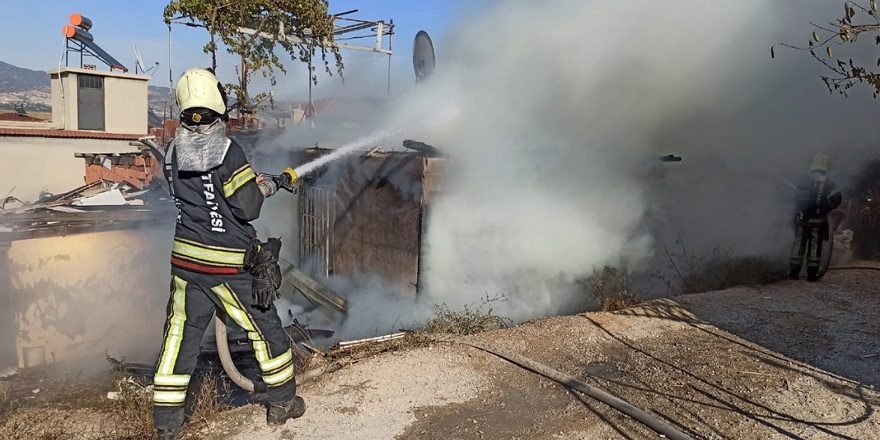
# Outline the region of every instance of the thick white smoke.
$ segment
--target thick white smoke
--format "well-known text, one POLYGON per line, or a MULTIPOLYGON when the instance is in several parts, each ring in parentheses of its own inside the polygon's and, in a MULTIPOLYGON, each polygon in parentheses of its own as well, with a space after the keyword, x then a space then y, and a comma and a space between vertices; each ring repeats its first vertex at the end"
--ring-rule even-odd
POLYGON ((568 312, 582 305, 586 293, 576 282, 606 265, 625 264, 630 270, 650 272, 669 262, 661 250, 681 239, 690 254, 703 254, 716 247, 740 255, 769 255, 784 258, 790 244, 791 192, 785 184, 804 171, 814 151, 832 154, 834 179, 855 168, 853 157, 878 137, 869 130, 872 105, 862 95, 845 99, 829 95, 819 80, 822 68, 802 53, 777 49, 777 60, 770 59, 770 46, 777 41, 797 43, 810 35, 809 22, 836 18, 837 5, 806 7, 791 1, 746 0, 734 2, 683 0, 670 3, 545 0, 507 0, 456 26, 455 38, 437 43, 438 68, 433 76, 398 103, 385 128, 406 128, 402 138, 386 142, 396 146, 404 136, 429 142, 450 155, 449 175, 444 178, 441 194, 431 202, 422 296, 410 304, 386 286, 358 289, 345 328, 349 335, 375 331, 396 322, 424 322, 434 304, 447 304, 452 310, 502 293, 509 301, 491 304, 495 312, 517 320, 568 312), (681 154, 681 163, 660 163, 659 155, 681 154), (383 291, 377 298, 367 292, 383 291))
POLYGON ((738 43, 732 36, 755 21, 764 2, 728 2, 722 10, 714 2, 686 1, 672 3, 634 2, 507 1, 460 29, 459 38, 444 51, 455 54, 400 112, 407 118, 426 117, 447 107, 457 108, 459 117, 451 123, 421 135, 451 155, 451 173, 444 182, 443 194, 431 208, 426 301, 470 304, 485 295, 505 294, 510 300, 499 312, 516 319, 558 313, 585 297, 575 282, 600 267, 625 262, 632 268, 642 268, 653 256, 653 237, 643 225, 652 194, 645 181, 660 154, 681 152, 682 145, 663 145, 663 130, 697 107, 709 107, 722 100, 733 110, 742 103, 735 86, 749 65, 731 56, 738 43))

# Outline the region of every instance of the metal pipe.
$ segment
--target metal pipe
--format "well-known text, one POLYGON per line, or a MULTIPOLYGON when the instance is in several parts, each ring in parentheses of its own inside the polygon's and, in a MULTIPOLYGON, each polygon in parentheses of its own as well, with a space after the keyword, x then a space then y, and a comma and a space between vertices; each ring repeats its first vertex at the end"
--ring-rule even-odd
POLYGON ((338 345, 341 348, 349 347, 363 344, 373 342, 383 342, 402 338, 406 336, 410 332, 398 332, 392 334, 374 337, 355 340, 343 341, 339 342, 338 345))
MULTIPOLYGON (((173 117, 174 92, 172 70, 172 30, 170 22, 168 25, 168 55, 169 77, 169 98, 168 109, 169 117, 173 117)), ((164 120, 163 122, 163 137, 164 135, 164 120)))
POLYGON ((328 189, 325 193, 325 197, 324 211, 325 215, 324 224, 324 234, 323 238, 324 242, 324 255, 325 259, 324 276, 329 277, 331 264, 331 240, 330 242, 331 226, 330 219, 332 218, 331 213, 331 193, 328 189))
POLYGON ((377 51, 382 50, 382 42, 384 22, 382 21, 378 21, 376 27, 377 25, 376 36, 376 43, 375 50, 377 51))
POLYGON ((374 47, 361 46, 334 42, 330 43, 319 41, 306 41, 302 39, 288 35, 284 36, 276 36, 263 32, 258 32, 253 29, 242 27, 238 27, 238 32, 248 35, 257 35, 262 38, 273 40, 279 40, 283 39, 292 44, 304 44, 319 45, 323 47, 333 47, 341 49, 347 49, 383 53, 391 55, 391 50, 377 49, 374 47))
POLYGON ((389 35, 388 62, 387 85, 387 97, 391 97, 391 80, 392 64, 392 60, 393 46, 392 48, 393 40, 394 28, 393 19, 390 19, 389 35))
POLYGON ((342 16, 351 14, 359 11, 359 9, 352 9, 343 12, 337 13, 332 15, 332 17, 340 17, 342 16))

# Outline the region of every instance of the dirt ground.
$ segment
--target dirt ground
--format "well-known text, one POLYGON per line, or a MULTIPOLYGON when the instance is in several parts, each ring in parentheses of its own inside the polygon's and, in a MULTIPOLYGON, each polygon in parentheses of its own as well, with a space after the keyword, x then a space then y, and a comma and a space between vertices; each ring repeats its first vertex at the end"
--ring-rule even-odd
MULTIPOLYGON (((880 439, 880 416, 874 412, 880 401, 880 303, 877 298, 880 270, 843 270, 830 272, 821 282, 788 281, 773 285, 682 296, 669 300, 658 300, 620 311, 538 319, 513 328, 477 334, 470 339, 520 354, 617 396, 697 439, 880 439)), ((391 351, 356 363, 299 388, 309 407, 305 416, 276 429, 265 426, 265 412, 254 406, 231 410, 196 434, 197 438, 248 440, 293 439, 656 439, 658 434, 610 407, 475 348, 449 343, 439 343, 412 349, 391 351)))

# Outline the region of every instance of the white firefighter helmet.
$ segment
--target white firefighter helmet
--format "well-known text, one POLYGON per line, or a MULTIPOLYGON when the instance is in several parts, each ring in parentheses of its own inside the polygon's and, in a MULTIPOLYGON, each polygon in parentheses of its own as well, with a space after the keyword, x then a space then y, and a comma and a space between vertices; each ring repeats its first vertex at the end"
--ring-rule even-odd
POLYGON ((226 94, 222 85, 213 73, 203 68, 191 68, 184 72, 179 79, 176 88, 176 97, 180 112, 190 109, 199 108, 204 108, 212 110, 221 115, 225 115, 227 111, 226 94))
POLYGON ((816 153, 812 158, 810 166, 810 171, 819 171, 827 173, 830 167, 830 159, 828 155, 823 153, 816 153))

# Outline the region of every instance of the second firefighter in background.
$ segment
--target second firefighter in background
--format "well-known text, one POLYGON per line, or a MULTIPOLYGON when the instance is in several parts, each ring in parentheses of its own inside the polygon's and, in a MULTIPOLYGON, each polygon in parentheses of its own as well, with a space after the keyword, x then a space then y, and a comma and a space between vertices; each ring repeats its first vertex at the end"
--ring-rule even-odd
POLYGON ((818 153, 813 156, 810 166, 810 173, 799 180, 797 187, 795 220, 796 228, 795 240, 791 252, 790 268, 789 277, 793 279, 799 278, 804 258, 806 255, 807 280, 812 281, 818 281, 821 260, 822 242, 830 239, 829 233, 828 214, 839 206, 842 201, 842 195, 837 185, 827 176, 830 166, 830 159, 825 153, 818 153))

